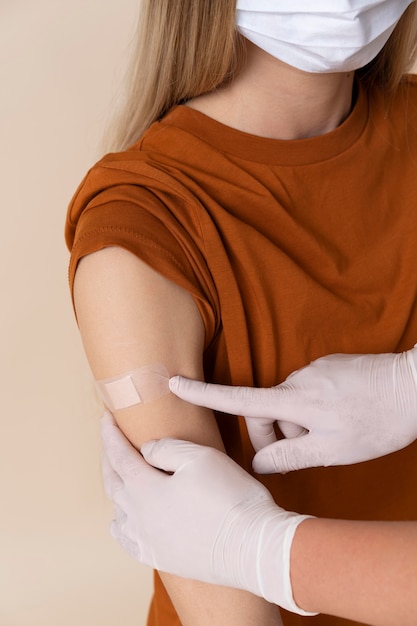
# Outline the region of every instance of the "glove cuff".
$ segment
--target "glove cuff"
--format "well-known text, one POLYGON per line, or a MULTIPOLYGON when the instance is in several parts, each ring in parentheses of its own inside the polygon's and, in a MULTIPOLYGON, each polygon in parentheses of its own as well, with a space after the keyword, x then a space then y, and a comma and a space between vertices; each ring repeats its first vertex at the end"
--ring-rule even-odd
POLYGON ((299 524, 312 516, 298 514, 281 510, 265 524, 263 530, 262 547, 258 561, 258 578, 262 596, 267 600, 278 605, 287 610, 302 616, 314 616, 318 613, 308 612, 300 608, 295 602, 293 595, 290 572, 290 558, 293 539, 299 524))
POLYGON ((296 605, 293 596, 290 575, 290 554, 295 531, 301 522, 311 517, 285 511, 276 505, 269 494, 265 491, 260 498, 241 503, 230 511, 224 520, 213 549, 212 558, 212 570, 216 581, 221 584, 247 590, 291 612, 304 616, 317 615, 305 611, 296 605))

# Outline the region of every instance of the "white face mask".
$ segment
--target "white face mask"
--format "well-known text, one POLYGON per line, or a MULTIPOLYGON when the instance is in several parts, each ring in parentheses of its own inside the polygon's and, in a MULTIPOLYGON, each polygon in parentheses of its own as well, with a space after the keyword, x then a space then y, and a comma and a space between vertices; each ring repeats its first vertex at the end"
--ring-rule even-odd
POLYGON ((415 0, 237 0, 237 25, 239 30, 246 38, 265 51, 284 62, 304 71, 316 73, 335 72, 348 72, 362 67, 371 61, 382 49, 405 10, 415 0))

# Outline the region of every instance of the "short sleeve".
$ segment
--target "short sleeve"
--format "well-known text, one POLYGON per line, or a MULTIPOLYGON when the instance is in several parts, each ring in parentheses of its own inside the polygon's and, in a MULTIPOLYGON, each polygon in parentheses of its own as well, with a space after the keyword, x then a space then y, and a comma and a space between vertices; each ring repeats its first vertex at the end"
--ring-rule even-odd
POLYGON ((66 241, 71 253, 69 269, 69 280, 72 293, 77 264, 81 258, 106 247, 117 246, 127 249, 155 270, 189 292, 195 300, 205 325, 206 347, 213 341, 219 322, 217 293, 204 256, 204 240, 201 236, 197 207, 193 205, 192 199, 179 192, 174 183, 123 170, 119 168, 95 166, 83 180, 72 200, 68 210, 65 233, 66 241))

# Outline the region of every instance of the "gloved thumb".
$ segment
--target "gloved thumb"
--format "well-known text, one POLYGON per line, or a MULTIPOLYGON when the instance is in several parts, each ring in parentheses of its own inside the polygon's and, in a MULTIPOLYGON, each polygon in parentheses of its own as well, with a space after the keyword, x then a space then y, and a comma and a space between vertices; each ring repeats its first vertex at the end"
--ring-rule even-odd
POLYGON ((110 414, 106 412, 101 419, 100 428, 104 452, 105 465, 103 469, 105 470, 104 479, 110 478, 115 486, 118 481, 116 475, 123 481, 138 475, 144 474, 151 469, 145 462, 137 451, 130 443, 119 428, 110 414))
POLYGON ((187 463, 195 459, 196 456, 203 446, 186 441, 169 438, 163 438, 163 439, 151 441, 146 443, 141 446, 141 452, 147 463, 166 472, 174 473, 187 463))
POLYGON ((325 465, 324 452, 316 445, 314 437, 310 433, 306 435, 291 439, 283 439, 259 451, 254 457, 252 465, 255 472, 259 474, 284 473, 292 471, 325 465))

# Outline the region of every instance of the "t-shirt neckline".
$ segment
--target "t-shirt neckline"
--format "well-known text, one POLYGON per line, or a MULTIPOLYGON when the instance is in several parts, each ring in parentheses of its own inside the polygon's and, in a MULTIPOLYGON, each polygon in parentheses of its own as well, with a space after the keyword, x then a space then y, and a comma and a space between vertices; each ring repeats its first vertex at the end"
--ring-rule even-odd
POLYGON ((179 105, 172 109, 160 123, 179 128, 193 135, 224 153, 230 154, 237 158, 272 165, 286 165, 290 166, 312 164, 336 157, 344 152, 356 143, 366 126, 368 118, 368 103, 367 94, 363 86, 358 80, 357 87, 357 98, 350 114, 337 128, 323 135, 305 139, 293 140, 285 140, 265 138, 254 135, 235 129, 215 120, 203 113, 184 105, 179 105))

